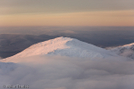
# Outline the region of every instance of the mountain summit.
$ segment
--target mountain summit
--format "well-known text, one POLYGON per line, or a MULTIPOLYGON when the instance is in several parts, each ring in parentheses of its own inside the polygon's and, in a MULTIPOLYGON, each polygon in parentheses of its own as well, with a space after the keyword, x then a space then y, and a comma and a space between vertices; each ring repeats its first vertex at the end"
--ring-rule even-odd
POLYGON ((39 55, 57 55, 71 57, 87 58, 96 58, 94 57, 103 58, 108 56, 112 56, 115 55, 110 52, 102 48, 95 46, 91 44, 86 43, 73 38, 65 37, 57 37, 57 38, 42 42, 38 43, 33 45, 21 52, 13 56, 14 57, 19 57, 17 58, 23 57, 27 57, 39 55))

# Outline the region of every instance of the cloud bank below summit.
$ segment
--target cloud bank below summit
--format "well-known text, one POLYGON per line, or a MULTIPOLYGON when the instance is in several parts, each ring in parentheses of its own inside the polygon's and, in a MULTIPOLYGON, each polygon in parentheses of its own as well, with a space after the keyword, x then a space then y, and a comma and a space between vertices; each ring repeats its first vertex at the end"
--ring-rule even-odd
POLYGON ((15 64, 16 63, 11 63, 10 65, 6 65, 6 69, 2 67, 1 66, 0 73, 0 79, 3 81, 0 81, 0 86, 8 84, 14 85, 18 84, 23 85, 29 85, 30 89, 133 89, 134 85, 133 86, 134 78, 134 61, 120 61, 104 59, 95 60, 91 60, 88 58, 82 58, 84 59, 79 58, 75 58, 48 56, 49 57, 43 56, 35 56, 33 57, 24 58, 22 59, 29 60, 33 60, 31 61, 27 61, 15 64))

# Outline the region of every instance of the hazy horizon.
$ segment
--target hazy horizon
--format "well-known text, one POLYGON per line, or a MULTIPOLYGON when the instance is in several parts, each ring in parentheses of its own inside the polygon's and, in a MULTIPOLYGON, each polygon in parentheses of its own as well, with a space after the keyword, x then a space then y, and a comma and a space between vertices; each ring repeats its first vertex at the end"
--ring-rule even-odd
POLYGON ((70 34, 74 34, 78 32, 82 32, 84 33, 86 31, 90 31, 88 32, 95 31, 97 34, 97 30, 98 32, 101 31, 121 31, 119 32, 123 31, 121 32, 126 31, 131 31, 129 30, 133 31, 134 30, 134 26, 0 26, 0 34, 17 34, 32 35, 38 35, 45 34, 50 35, 65 34, 63 33, 70 34))
MULTIPOLYGON (((124 27, 120 26, 116 27, 114 26, 106 27, 100 26, 102 27, 92 26, 93 27, 85 26, 29 26, 27 27, 0 27, 0 34, 7 34, 29 35, 33 35, 38 36, 44 35, 53 36, 49 38, 51 38, 59 36, 65 36, 79 39, 80 40, 90 43, 100 46, 104 47, 111 46, 115 46, 122 45, 134 42, 134 35, 133 37, 134 31, 134 26, 128 26, 124 27)), ((33 39, 34 36, 32 36, 33 39)))

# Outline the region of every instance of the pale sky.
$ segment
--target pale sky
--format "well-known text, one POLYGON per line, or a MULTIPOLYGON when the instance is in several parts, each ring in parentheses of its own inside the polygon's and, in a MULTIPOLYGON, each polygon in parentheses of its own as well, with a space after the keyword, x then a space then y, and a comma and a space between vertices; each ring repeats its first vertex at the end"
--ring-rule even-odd
POLYGON ((0 26, 134 26, 134 0, 26 0, 0 0, 0 26))

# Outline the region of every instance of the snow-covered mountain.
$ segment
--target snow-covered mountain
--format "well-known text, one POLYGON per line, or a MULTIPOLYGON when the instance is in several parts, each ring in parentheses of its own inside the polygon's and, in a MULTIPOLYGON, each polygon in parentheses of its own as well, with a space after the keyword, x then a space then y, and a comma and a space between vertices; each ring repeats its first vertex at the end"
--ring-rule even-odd
POLYGON ((12 89, 16 89, 16 88, 20 83, 23 87, 26 83, 26 87, 28 85, 30 89, 133 89, 134 85, 133 83, 134 81, 134 62, 133 60, 129 60, 125 57, 120 56, 108 50, 80 41, 76 39, 65 37, 60 37, 53 39, 39 43, 36 44, 31 46, 23 51, 11 57, 4 59, 0 60, 0 85, 4 85, 0 89, 3 89, 11 87, 12 89), (93 60, 96 59, 98 60, 93 60))
POLYGON ((22 57, 26 57, 38 55, 58 55, 62 56, 77 57, 88 57, 92 58, 97 57, 103 57, 101 58, 108 56, 112 56, 110 55, 114 56, 115 55, 110 52, 106 50, 99 47, 95 46, 94 45, 83 42, 76 39, 65 37, 59 37, 57 38, 46 41, 36 44, 33 45, 26 49, 22 52, 14 56, 15 58, 15 56, 18 57, 16 56, 22 57))
POLYGON ((127 57, 134 59, 134 43, 130 43, 132 44, 128 44, 121 46, 110 48, 107 49, 119 55, 127 57))
POLYGON ((117 55, 105 49, 95 46, 91 44, 86 43, 73 38, 65 37, 57 37, 57 38, 46 41, 39 43, 33 45, 21 52, 13 56, 6 59, 4 60, 10 59, 14 59, 18 58, 18 59, 26 57, 36 56, 47 55, 65 56, 69 57, 86 58, 94 59, 95 58, 105 58, 110 57, 117 56, 117 55))

